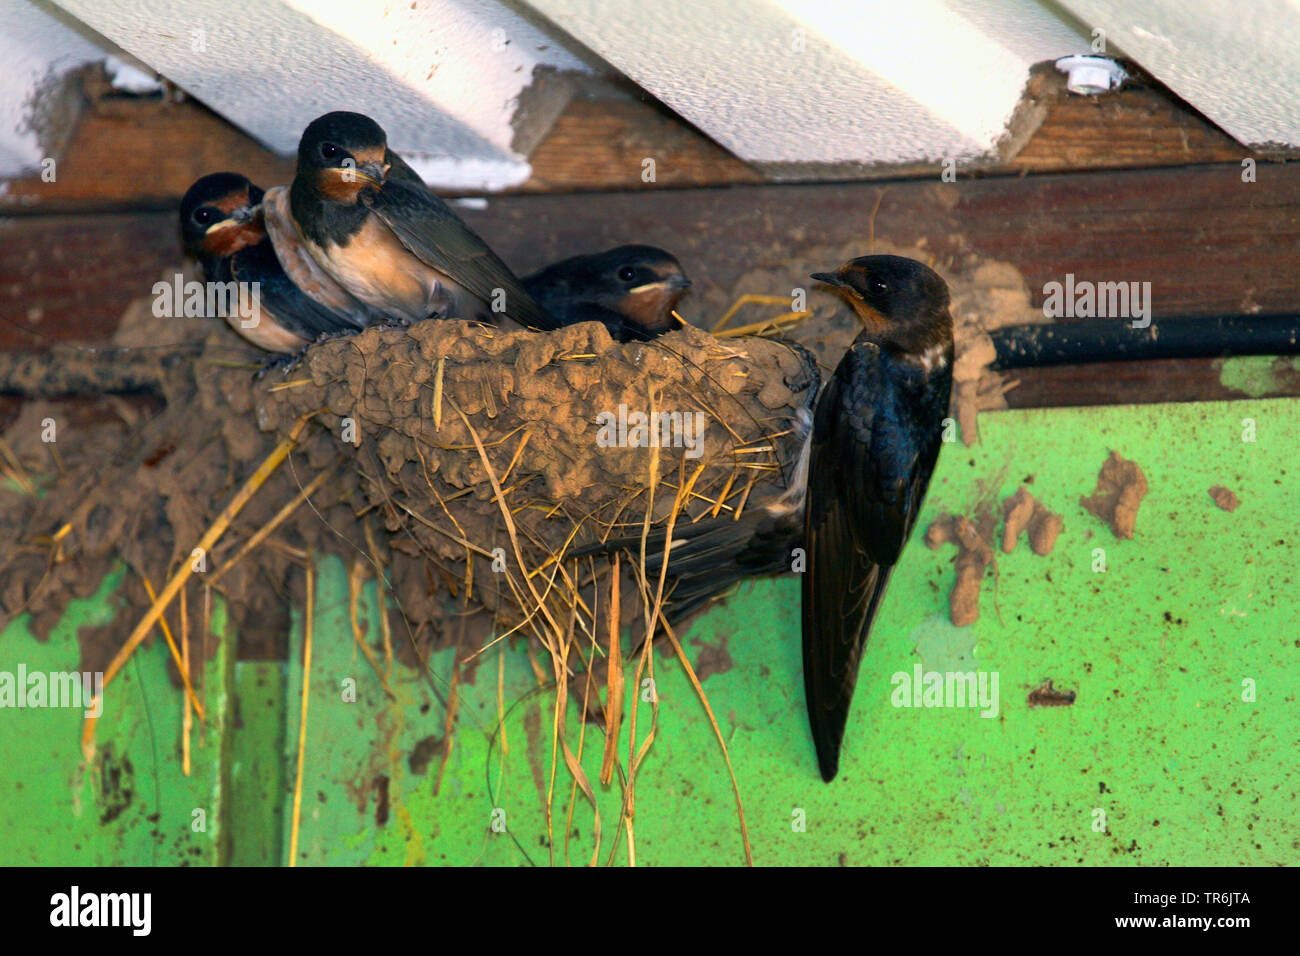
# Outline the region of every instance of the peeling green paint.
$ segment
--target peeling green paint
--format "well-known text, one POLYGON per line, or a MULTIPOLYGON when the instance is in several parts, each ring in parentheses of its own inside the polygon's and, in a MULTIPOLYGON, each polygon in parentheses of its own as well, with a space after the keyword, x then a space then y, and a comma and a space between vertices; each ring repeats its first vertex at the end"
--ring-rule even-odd
POLYGON ((922 621, 912 635, 916 645, 916 650, 926 671, 967 671, 975 665, 976 633, 973 627, 955 627, 946 615, 937 613, 922 621))
MULTIPOLYGON (((96 726, 96 758, 87 766, 79 750, 84 710, 64 708, 0 709, 0 865, 210 865, 221 860, 223 813, 222 751, 228 699, 227 642, 222 640, 202 679, 208 720, 202 734, 196 716, 191 736, 191 775, 183 775, 181 757, 182 698, 166 674, 168 651, 161 639, 139 648, 115 680, 104 689, 104 711, 96 726)), ((26 614, 13 621, 0 636, 0 671, 76 671, 79 667, 78 627, 108 623, 113 613, 112 592, 121 584, 122 570, 110 574, 92 598, 73 601, 45 644, 31 637, 26 614)), ((220 640, 225 630, 224 610, 215 606, 211 632, 220 640)))
MULTIPOLYGON (((798 582, 792 578, 748 583, 683 636, 688 655, 725 643, 733 664, 703 681, 738 775, 757 864, 909 864, 1268 865, 1300 863, 1300 611, 1296 610, 1300 405, 1290 399, 1180 405, 1016 411, 985 415, 978 447, 945 446, 919 528, 945 510, 970 514, 982 494, 1009 495, 1027 478, 1034 496, 1064 517, 1065 527, 1051 556, 1035 556, 1023 541, 984 581, 978 622, 964 629, 946 623, 953 551, 911 543, 896 574, 864 659, 838 779, 821 783, 805 721, 799 645, 798 582), (1000 712, 990 720, 969 709, 892 707, 892 674, 925 669, 996 671, 1000 680, 1000 712), (1111 448, 1141 465, 1150 485, 1133 540, 1121 541, 1079 505, 1111 448), (1071 706, 1031 708, 1027 694, 1046 680, 1078 694, 1071 706), (1207 491, 1216 483, 1234 490, 1242 504, 1233 514, 1217 509, 1207 491), (1105 552, 1105 572, 1094 572, 1097 548, 1105 552)), ((399 665, 393 669, 391 702, 351 639, 344 568, 333 560, 320 562, 299 844, 299 864, 543 864, 554 861, 586 862, 594 846, 592 810, 580 794, 567 823, 572 781, 560 759, 549 826, 545 806, 552 787, 551 694, 539 692, 523 648, 501 643, 486 653, 475 682, 460 686, 460 720, 437 792, 451 655, 434 655, 430 682, 399 665), (507 749, 495 738, 497 665, 504 666, 507 749), (357 701, 344 700, 343 679, 356 680, 357 701)), ((141 793, 118 825, 74 813, 74 793, 88 806, 96 796, 77 782, 79 716, 42 714, 40 732, 18 731, 18 717, 0 712, 0 810, 7 833, 3 861, 173 862, 177 813, 197 800, 188 790, 217 775, 180 780, 174 770, 180 697, 163 676, 164 652, 156 646, 139 653, 139 672, 123 675, 124 707, 147 688, 167 830, 157 839, 139 815, 156 802, 143 712, 132 711, 128 731, 101 725, 101 739, 130 754, 141 793), (78 853, 65 851, 70 826, 83 842, 78 853)), ((656 653, 652 662, 660 709, 655 740, 638 774, 635 831, 637 864, 739 864, 743 859, 731 785, 704 712, 676 660, 656 653)), ((247 861, 248 841, 262 841, 266 858, 286 861, 302 682, 300 630, 296 627, 282 686, 250 684, 246 663, 235 673, 244 719, 231 748, 233 862, 247 861), (248 768, 273 753, 282 773, 249 797, 248 768), (281 717, 248 721, 247 704, 283 697, 281 717)), ((36 645, 17 622, 0 637, 0 667, 19 660, 75 660, 74 626, 109 607, 103 589, 95 600, 77 605, 49 645, 36 645)), ((621 788, 595 784, 605 861, 618 829, 621 788)), ((581 766, 596 782, 603 741, 596 727, 580 727, 570 707, 569 739, 584 733, 581 766)), ((362 596, 369 641, 378 636, 373 583, 362 596)), ((650 706, 637 696, 638 743, 649 726, 650 706)), ((625 838, 614 861, 627 862, 625 838)))
POLYGON ((1271 356, 1248 356, 1219 360, 1221 385, 1251 397, 1258 398, 1283 391, 1288 384, 1300 377, 1300 359, 1293 357, 1271 356))

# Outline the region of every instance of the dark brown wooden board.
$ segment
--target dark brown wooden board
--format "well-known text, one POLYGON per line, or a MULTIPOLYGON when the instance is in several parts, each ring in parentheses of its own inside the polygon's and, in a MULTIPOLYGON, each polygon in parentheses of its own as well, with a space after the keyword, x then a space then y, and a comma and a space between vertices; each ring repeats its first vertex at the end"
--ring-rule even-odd
POLYGON ((0 319, 0 348, 42 350, 53 340, 87 344, 102 343, 112 334, 124 309, 133 298, 149 294, 164 268, 180 262, 178 230, 175 213, 154 212, 136 214, 18 217, 0 220, 0 319))
MULTIPOLYGON (((1019 384, 1005 395, 1011 408, 1025 408, 1227 400, 1242 397, 1242 393, 1223 384, 1220 359, 1190 359, 1140 362, 1114 362, 1029 369, 1013 373, 1019 384)), ((1260 397, 1300 396, 1300 372, 1287 360, 1279 358, 1273 361, 1286 367, 1276 377, 1275 387, 1262 390, 1260 397)))
MULTIPOLYGON (((1078 279, 1151 281, 1155 317, 1300 310, 1300 165, 1260 163, 1256 183, 1242 183, 1239 166, 1229 164, 1136 171, 906 182, 635 191, 598 194, 509 196, 492 199, 486 209, 461 212, 520 273, 567 255, 633 241, 660 244, 680 257, 700 291, 731 288, 746 271, 776 266, 812 247, 854 245, 867 254, 872 233, 895 248, 923 243, 942 268, 961 268, 969 256, 1007 261, 1021 271, 1039 306, 1044 284, 1072 272, 1078 279)), ((172 215, 147 212, 133 215, 20 218, 0 223, 0 314, 53 340, 100 342, 131 298, 147 294, 161 271, 179 260, 172 215)), ((1100 395, 1114 402, 1204 397, 1218 387, 1210 363, 1167 363, 1129 367, 1100 395), (1170 374, 1171 364, 1185 365, 1181 378, 1170 374)), ((1074 376, 1058 369, 1017 374, 1024 384, 1010 399, 1073 405, 1100 397, 1086 384, 1101 373, 1095 367, 1074 376)), ((0 348, 32 348, 38 340, 0 326, 0 348)))
POLYGON ((924 245, 939 261, 959 263, 966 254, 1011 262, 1022 272, 1040 307, 1044 284, 1072 272, 1079 279, 1152 281, 1156 315, 1202 315, 1253 310, 1280 311, 1300 307, 1300 165, 1260 164, 1257 183, 1242 183, 1239 168, 1229 165, 1106 173, 879 184, 768 186, 576 196, 521 196, 492 200, 487 211, 465 214, 519 270, 528 270, 560 256, 630 241, 648 241, 676 252, 692 276, 727 288, 755 265, 777 265, 801 248, 858 242, 866 255, 872 234, 895 246, 924 245))

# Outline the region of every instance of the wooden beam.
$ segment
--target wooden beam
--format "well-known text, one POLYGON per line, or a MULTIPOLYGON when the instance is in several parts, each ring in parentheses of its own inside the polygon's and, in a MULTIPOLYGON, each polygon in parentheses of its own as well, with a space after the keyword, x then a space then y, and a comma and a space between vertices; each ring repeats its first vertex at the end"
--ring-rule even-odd
POLYGON ((640 188, 649 184, 643 180, 644 159, 655 160, 655 187, 718 185, 762 182, 764 176, 660 106, 636 100, 572 100, 548 135, 530 157, 532 176, 516 191, 529 193, 640 188))
POLYGON ((922 245, 944 267, 959 269, 968 257, 1006 261, 1020 270, 1033 293, 1033 306, 1041 307, 1043 284, 1071 272, 1081 279, 1152 281, 1156 316, 1293 310, 1300 301, 1300 165, 1260 163, 1256 182, 1244 183, 1236 164, 1154 170, 939 181, 779 186, 739 186, 728 189, 613 193, 596 196, 523 196, 492 199, 486 211, 465 214, 519 270, 526 271, 568 254, 634 241, 655 243, 675 252, 698 282, 694 302, 716 289, 727 293, 742 275, 757 268, 776 268, 814 247, 846 247, 868 253, 871 234, 894 247, 922 245))
MULTIPOLYGON (((1013 373, 1020 384, 1005 395, 1011 408, 1082 406, 1225 400, 1244 396, 1225 381, 1222 359, 1189 359, 1146 362, 1120 362, 1038 368, 1013 373)), ((1280 357, 1273 360, 1280 370, 1260 387, 1258 397, 1300 396, 1300 374, 1292 361, 1280 357)))
POLYGON ((1065 87, 1065 77, 1050 66, 1036 68, 1025 91, 1025 102, 1045 112, 1043 122, 1020 150, 1005 163, 1004 172, 1054 172, 1233 162, 1255 156, 1154 80, 1134 69, 1135 78, 1119 92, 1095 97, 1070 94, 1065 87))
POLYGON ((64 155, 57 159, 54 182, 45 182, 38 176, 10 181, 0 198, 0 212, 69 212, 174 207, 189 186, 202 175, 226 170, 242 172, 258 184, 271 185, 292 179, 294 162, 276 155, 195 101, 172 102, 161 97, 150 98, 109 96, 92 102, 81 116, 64 155))
MULTIPOLYGON (((990 259, 1011 264, 1024 276, 1034 307, 1042 307, 1044 285, 1071 273, 1081 280, 1151 282, 1154 317, 1295 311, 1300 302, 1300 166, 1260 163, 1256 183, 1244 183, 1236 164, 1107 173, 846 185, 764 186, 573 195, 520 195, 492 199, 485 210, 464 210, 463 215, 521 274, 567 255, 635 241, 661 245, 680 257, 696 285, 683 307, 687 316, 717 316, 737 291, 783 294, 808 278, 791 264, 820 248, 837 257, 871 252, 870 235, 894 249, 919 248, 942 269, 958 274, 990 259), (743 275, 766 269, 779 287, 737 289, 743 275)), ((131 297, 146 295, 161 272, 180 260, 172 213, 11 219, 0 228, 0 314, 51 340, 102 341, 131 297)), ((1066 386, 1083 395, 1091 378, 1107 382, 1099 395, 1115 401, 1178 397, 1165 362, 1102 372, 1049 370, 1017 373, 1034 401, 1077 405, 1066 386), (1117 390, 1129 375, 1136 377, 1130 393, 1117 390), (1034 380, 1054 384, 1031 390, 1034 380)), ((39 342, 0 324, 0 347, 29 349, 39 342)), ((1214 368, 1201 361, 1196 381, 1208 388, 1214 368)))

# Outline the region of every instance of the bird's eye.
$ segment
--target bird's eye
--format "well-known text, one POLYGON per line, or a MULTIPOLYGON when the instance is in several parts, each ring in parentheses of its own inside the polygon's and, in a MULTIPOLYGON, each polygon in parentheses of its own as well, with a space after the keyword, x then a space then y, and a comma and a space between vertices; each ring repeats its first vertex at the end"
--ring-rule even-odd
POLYGON ((890 290, 889 284, 883 279, 877 276, 874 276, 868 279, 867 284, 868 291, 873 294, 882 296, 887 294, 890 290))
POLYGON ((321 155, 327 159, 332 159, 338 156, 341 151, 338 147, 331 143, 326 142, 321 144, 320 149, 321 155))
POLYGON ((618 273, 618 278, 623 282, 631 281, 635 278, 636 272, 632 266, 623 266, 618 273))
POLYGON ((205 225, 212 221, 214 217, 213 210, 207 207, 200 207, 193 212, 192 218, 194 222, 201 225, 205 225))

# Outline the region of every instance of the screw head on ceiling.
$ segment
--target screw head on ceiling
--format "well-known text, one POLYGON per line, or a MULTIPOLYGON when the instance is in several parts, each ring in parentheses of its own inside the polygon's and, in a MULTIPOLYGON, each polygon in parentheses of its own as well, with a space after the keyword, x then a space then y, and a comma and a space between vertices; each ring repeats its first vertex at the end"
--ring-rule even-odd
POLYGON ((1114 60, 1106 57, 1091 55, 1074 55, 1055 60, 1055 67, 1063 73, 1067 74, 1067 88, 1070 92, 1082 95, 1098 95, 1120 87, 1128 77, 1126 71, 1114 60))

